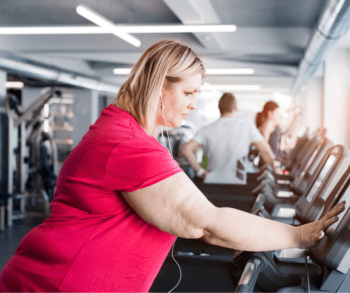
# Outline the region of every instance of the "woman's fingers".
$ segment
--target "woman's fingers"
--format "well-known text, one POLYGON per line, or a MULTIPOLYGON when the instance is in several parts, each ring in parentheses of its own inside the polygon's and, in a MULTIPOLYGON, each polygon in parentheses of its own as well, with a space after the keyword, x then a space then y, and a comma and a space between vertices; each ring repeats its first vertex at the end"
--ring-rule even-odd
POLYGON ((324 231, 328 231, 325 233, 330 234, 331 232, 328 228, 332 225, 339 220, 339 219, 338 215, 345 210, 345 202, 340 202, 342 203, 339 203, 328 212, 321 220, 321 229, 324 231))
POLYGON ((337 216, 333 217, 329 219, 322 222, 321 227, 322 230, 325 231, 332 225, 336 222, 337 222, 339 218, 340 217, 337 216))
POLYGON ((344 211, 345 207, 345 202, 341 202, 333 208, 321 219, 315 222, 300 226, 302 230, 302 238, 301 244, 302 242, 302 248, 309 248, 314 246, 327 234, 332 233, 334 229, 329 227, 339 220, 338 214, 344 211))
POLYGON ((330 210, 322 219, 322 220, 326 220, 326 221, 333 218, 339 214, 344 210, 345 206, 345 201, 339 203, 330 210))
POLYGON ((322 229, 320 233, 319 234, 318 240, 319 238, 319 240, 323 238, 325 234, 325 233, 322 229))
POLYGON ((326 232, 324 233, 329 234, 330 234, 334 232, 334 229, 330 227, 326 230, 326 232))

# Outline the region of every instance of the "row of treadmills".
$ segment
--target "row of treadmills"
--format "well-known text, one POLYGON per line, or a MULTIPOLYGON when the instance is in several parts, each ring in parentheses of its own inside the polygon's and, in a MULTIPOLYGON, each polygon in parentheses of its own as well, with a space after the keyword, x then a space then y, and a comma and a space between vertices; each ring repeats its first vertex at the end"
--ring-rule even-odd
MULTIPOLYGON (((186 239, 178 238, 174 250, 174 255, 182 270, 182 278, 180 284, 174 291, 179 292, 350 292, 350 161, 350 149, 340 145, 335 145, 327 139, 317 136, 311 137, 305 135, 298 140, 295 147, 283 164, 289 175, 273 173, 272 168, 266 167, 255 174, 251 174, 247 185, 196 184, 213 204, 220 207, 233 207, 264 217, 293 225, 299 225, 318 220, 334 206, 341 201, 346 201, 346 209, 339 216, 339 221, 333 225, 334 233, 325 236, 317 246, 307 251, 296 249, 256 253, 232 250, 208 244, 200 239, 186 239)), ((168 291, 179 281, 179 270, 169 254, 150 291, 168 291)))

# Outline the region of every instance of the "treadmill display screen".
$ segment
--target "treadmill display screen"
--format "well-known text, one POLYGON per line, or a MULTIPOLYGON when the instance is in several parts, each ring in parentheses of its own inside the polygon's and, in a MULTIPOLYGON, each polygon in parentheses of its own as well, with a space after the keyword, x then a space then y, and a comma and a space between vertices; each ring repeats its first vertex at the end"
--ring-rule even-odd
MULTIPOLYGON (((318 153, 320 148, 321 148, 321 145, 319 145, 315 150, 309 160, 308 160, 307 164, 304 169, 306 170, 310 170, 309 169, 313 162, 314 163, 316 157, 318 153)), ((305 172, 307 171, 302 171, 300 174, 298 179, 301 180, 305 176, 305 172)))
POLYGON ((346 201, 345 206, 345 210, 341 213, 338 215, 339 219, 338 221, 334 223, 331 227, 335 230, 336 230, 343 218, 347 212, 350 206, 350 185, 349 185, 343 194, 338 202, 346 201))
POLYGON ((330 155, 323 167, 316 180, 306 199, 309 202, 311 202, 316 194, 321 185, 331 169, 336 159, 336 157, 332 155, 330 155))
POLYGON ((313 162, 310 168, 309 173, 311 175, 313 175, 315 171, 316 170, 318 165, 327 151, 327 150, 326 146, 323 150, 322 149, 320 155, 316 157, 316 158, 313 162))
POLYGON ((340 214, 339 216, 339 220, 336 222, 331 226, 334 230, 335 231, 341 222, 344 216, 348 211, 349 207, 349 203, 347 202, 345 206, 345 211, 340 214))
POLYGON ((325 190, 323 190, 321 197, 324 200, 326 200, 329 195, 333 190, 336 185, 345 172, 349 166, 350 163, 349 158, 345 158, 342 163, 340 167, 338 168, 337 169, 336 173, 333 177, 331 181, 325 190))

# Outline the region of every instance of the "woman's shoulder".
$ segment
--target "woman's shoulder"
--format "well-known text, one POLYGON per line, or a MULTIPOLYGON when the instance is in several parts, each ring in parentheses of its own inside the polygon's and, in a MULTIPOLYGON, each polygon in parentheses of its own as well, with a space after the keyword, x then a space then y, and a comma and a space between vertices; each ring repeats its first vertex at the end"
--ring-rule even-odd
POLYGON ((109 135, 116 138, 127 139, 131 139, 135 137, 143 136, 142 129, 133 116, 124 110, 117 107, 111 104, 102 110, 100 116, 93 125, 89 129, 92 135, 94 133, 98 135, 102 133, 109 135))

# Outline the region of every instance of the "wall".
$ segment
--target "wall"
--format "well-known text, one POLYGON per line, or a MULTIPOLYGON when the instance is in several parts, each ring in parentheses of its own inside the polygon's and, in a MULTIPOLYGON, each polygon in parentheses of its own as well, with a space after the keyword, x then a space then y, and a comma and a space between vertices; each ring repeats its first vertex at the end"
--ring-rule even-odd
POLYGON ((325 61, 324 92, 324 125, 327 130, 327 137, 331 139, 336 144, 341 144, 350 146, 349 112, 350 108, 349 102, 350 96, 350 50, 348 49, 334 48, 328 55, 325 61))
POLYGON ((90 125, 94 123, 99 116, 98 95, 99 95, 97 91, 94 91, 79 89, 73 91, 74 99, 74 110, 73 127, 74 129, 72 134, 73 142, 73 148, 76 146, 88 130, 90 125))
POLYGON ((319 128, 323 126, 323 88, 324 86, 323 77, 312 77, 308 82, 306 86, 306 90, 305 101, 303 104, 303 108, 306 114, 305 119, 305 123, 309 128, 312 133, 319 128))

